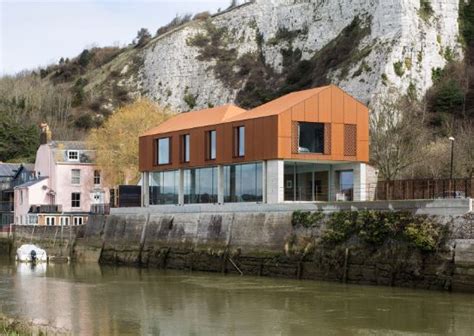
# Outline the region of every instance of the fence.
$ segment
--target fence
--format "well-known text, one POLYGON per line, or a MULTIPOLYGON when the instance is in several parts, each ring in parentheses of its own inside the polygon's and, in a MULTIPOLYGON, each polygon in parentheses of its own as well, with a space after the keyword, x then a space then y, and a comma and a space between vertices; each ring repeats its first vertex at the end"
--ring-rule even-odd
POLYGON ((405 180, 383 181, 378 182, 376 190, 376 200, 398 200, 421 199, 454 198, 474 198, 474 179, 470 178, 458 179, 413 179, 405 180))

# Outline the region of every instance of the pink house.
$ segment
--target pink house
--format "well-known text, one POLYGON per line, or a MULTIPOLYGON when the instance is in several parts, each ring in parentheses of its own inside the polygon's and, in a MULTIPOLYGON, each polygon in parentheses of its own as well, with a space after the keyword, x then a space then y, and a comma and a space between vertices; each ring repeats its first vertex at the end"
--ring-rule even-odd
POLYGON ((100 171, 94 163, 95 152, 86 148, 85 142, 71 141, 51 141, 49 130, 44 129, 42 135, 42 143, 37 151, 35 165, 36 179, 15 187, 14 196, 14 223, 21 225, 79 225, 84 224, 91 213, 103 212, 109 201, 108 189, 104 187, 100 171))

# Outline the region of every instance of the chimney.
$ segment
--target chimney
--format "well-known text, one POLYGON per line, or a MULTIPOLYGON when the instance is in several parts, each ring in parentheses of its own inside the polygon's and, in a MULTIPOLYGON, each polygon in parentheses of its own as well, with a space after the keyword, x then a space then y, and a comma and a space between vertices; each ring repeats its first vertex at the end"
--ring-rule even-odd
POLYGON ((52 134, 50 129, 47 123, 41 123, 40 126, 41 130, 40 139, 40 145, 47 144, 52 141, 52 134))

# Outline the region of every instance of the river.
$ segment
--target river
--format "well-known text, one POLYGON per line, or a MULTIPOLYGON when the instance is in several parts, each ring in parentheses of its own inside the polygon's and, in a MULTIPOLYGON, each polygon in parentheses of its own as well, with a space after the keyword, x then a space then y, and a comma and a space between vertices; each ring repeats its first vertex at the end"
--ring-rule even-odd
POLYGON ((45 321, 56 327, 66 328, 79 335, 421 335, 474 335, 474 295, 381 287, 356 286, 333 283, 249 277, 226 276, 218 274, 181 272, 146 269, 106 267, 92 264, 84 265, 39 265, 33 268, 28 265, 19 265, 0 259, 0 313, 45 321))

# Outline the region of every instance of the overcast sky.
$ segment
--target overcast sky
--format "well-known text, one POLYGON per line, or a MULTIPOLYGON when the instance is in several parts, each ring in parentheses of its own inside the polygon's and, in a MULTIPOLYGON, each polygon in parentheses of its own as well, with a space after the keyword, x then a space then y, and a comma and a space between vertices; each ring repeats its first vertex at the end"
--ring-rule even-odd
POLYGON ((34 0, 0 0, 0 74, 13 74, 25 69, 31 69, 57 62, 62 57, 73 57, 77 55, 85 48, 93 45, 104 46, 117 44, 122 45, 127 44, 133 40, 138 30, 142 27, 148 28, 153 35, 159 27, 172 20, 176 14, 195 13, 207 10, 214 12, 219 8, 226 8, 230 2, 229 0, 181 0, 177 1, 167 0, 58 0, 54 1, 34 0))

